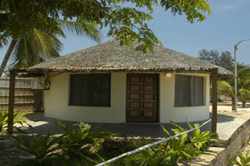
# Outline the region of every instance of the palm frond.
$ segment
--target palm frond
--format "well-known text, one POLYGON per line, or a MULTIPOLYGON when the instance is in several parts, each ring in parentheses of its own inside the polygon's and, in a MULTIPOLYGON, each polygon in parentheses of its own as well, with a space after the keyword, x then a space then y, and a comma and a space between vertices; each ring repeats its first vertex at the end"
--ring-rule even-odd
POLYGON ((250 90, 246 89, 239 89, 239 97, 241 101, 244 101, 250 99, 250 90))
POLYGON ((34 33, 33 44, 38 48, 36 49, 40 52, 41 56, 42 59, 47 60, 55 57, 59 57, 60 56, 59 51, 60 51, 62 47, 62 43, 60 41, 56 36, 57 35, 45 33, 36 29, 34 29, 34 33))
POLYGON ((91 23, 82 22, 78 22, 69 20, 65 20, 59 19, 57 21, 62 29, 63 29, 70 32, 75 33, 79 36, 81 36, 85 35, 89 37, 93 40, 99 43, 100 43, 100 32, 96 25, 91 23))
POLYGON ((218 93, 220 94, 224 94, 228 96, 233 97, 234 95, 234 89, 233 88, 228 82, 224 81, 219 81, 218 84, 218 93))
POLYGON ((249 67, 245 67, 245 68, 239 70, 238 75, 240 79, 250 79, 250 68, 249 67))
POLYGON ((1 33, 0 31, 0 48, 2 48, 4 46, 8 45, 9 41, 9 36, 8 38, 7 32, 3 32, 1 33))
POLYGON ((16 68, 22 67, 26 67, 28 65, 29 61, 29 55, 27 54, 30 54, 29 49, 26 47, 28 46, 26 38, 22 38, 21 40, 20 38, 17 42, 11 57, 11 62, 9 66, 12 67, 18 67, 16 68))
POLYGON ((38 30, 34 29, 34 31, 28 32, 24 35, 26 36, 19 39, 12 55, 12 61, 10 65, 11 67, 15 67, 14 66, 18 68, 23 67, 23 68, 31 66, 50 59, 55 57, 59 57, 59 51, 61 50, 62 44, 59 40, 55 35, 51 34, 44 33, 38 30))

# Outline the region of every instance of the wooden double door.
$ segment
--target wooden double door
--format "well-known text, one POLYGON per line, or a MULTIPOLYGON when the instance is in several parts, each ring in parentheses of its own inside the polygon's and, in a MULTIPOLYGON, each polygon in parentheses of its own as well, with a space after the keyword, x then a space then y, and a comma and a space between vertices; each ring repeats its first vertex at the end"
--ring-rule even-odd
POLYGON ((126 120, 128 122, 158 122, 158 75, 156 74, 127 74, 127 89, 126 120))

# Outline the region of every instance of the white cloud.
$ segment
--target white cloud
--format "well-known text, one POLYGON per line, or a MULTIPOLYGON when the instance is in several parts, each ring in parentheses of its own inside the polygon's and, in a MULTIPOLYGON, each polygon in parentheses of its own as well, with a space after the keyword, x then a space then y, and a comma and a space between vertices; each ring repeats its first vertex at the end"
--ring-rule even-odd
POLYGON ((234 11, 239 9, 239 6, 235 5, 227 5, 220 7, 220 10, 228 10, 232 11, 233 10, 234 11))
POLYGON ((215 13, 220 12, 224 12, 228 11, 232 12, 240 10, 241 8, 247 5, 250 5, 250 0, 226 0, 223 2, 218 3, 220 4, 216 4, 215 0, 214 2, 211 6, 215 13))

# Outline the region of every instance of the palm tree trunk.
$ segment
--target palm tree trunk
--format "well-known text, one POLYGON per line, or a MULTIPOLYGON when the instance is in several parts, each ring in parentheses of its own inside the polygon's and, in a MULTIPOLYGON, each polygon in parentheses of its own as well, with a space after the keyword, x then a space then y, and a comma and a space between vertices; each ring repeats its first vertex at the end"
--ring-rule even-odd
POLYGON ((234 110, 236 109, 235 106, 234 102, 235 104, 234 97, 231 97, 232 103, 232 110, 234 110))
POLYGON ((246 101, 242 101, 242 107, 245 108, 246 106, 246 101))
POLYGON ((4 71, 4 69, 5 69, 11 55, 17 42, 17 40, 12 39, 12 40, 5 55, 0 68, 0 76, 1 78, 4 71))

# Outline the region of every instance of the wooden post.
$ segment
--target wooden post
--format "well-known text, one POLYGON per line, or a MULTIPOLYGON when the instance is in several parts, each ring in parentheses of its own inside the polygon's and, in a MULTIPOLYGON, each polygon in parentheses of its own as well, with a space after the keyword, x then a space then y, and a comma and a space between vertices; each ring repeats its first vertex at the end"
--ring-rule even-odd
POLYGON ((217 70, 213 70, 212 73, 212 118, 211 127, 212 133, 217 134, 217 88, 218 74, 218 70, 216 69, 217 70))
POLYGON ((13 125, 14 109, 14 105, 15 89, 15 81, 16 73, 14 71, 10 71, 10 76, 9 91, 9 99, 8 114, 8 133, 11 134, 13 133, 13 125))

